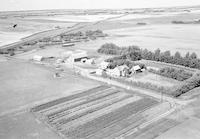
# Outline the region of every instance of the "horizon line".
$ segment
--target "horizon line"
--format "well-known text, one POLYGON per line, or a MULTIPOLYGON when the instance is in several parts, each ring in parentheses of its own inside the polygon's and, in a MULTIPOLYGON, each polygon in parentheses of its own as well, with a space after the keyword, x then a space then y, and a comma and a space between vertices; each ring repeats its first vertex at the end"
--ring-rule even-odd
POLYGON ((200 9, 200 4, 198 5, 192 5, 184 6, 186 5, 179 6, 181 5, 177 6, 167 6, 151 7, 146 7, 130 8, 78 8, 64 9, 60 8, 62 9, 55 9, 57 8, 53 9, 36 9, 20 10, 6 10, 8 11, 4 10, 0 10, 1 14, 3 12, 18 12, 33 11, 43 11, 58 10, 128 10, 143 9, 156 9, 156 8, 158 9, 163 8, 167 9, 168 8, 194 8, 199 7, 200 9))

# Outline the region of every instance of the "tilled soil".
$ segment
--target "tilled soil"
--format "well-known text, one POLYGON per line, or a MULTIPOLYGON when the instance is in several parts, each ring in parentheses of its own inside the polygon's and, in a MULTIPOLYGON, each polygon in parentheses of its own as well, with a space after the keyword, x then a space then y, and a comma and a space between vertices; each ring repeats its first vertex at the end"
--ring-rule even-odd
POLYGON ((133 93, 128 93, 124 91, 118 90, 113 87, 104 86, 101 86, 88 90, 78 94, 66 97, 37 106, 31 110, 38 118, 46 123, 60 134, 68 138, 75 139, 85 138, 90 139, 113 138, 117 137, 129 130, 130 127, 134 128, 146 121, 145 117, 142 113, 152 107, 158 103, 156 100, 149 98, 144 98, 133 93))

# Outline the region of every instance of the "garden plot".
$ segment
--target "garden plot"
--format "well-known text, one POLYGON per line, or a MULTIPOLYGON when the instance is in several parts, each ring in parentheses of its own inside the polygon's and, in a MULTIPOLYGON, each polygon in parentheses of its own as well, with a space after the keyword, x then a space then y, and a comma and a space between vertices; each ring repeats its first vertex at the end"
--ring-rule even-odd
POLYGON ((150 83, 153 84, 160 86, 167 87, 172 87, 179 84, 180 82, 174 79, 168 78, 163 76, 148 72, 142 72, 144 73, 139 73, 135 75, 134 75, 130 78, 126 80, 128 80, 136 82, 150 83))
POLYGON ((147 120, 149 120, 145 118, 149 116, 147 110, 151 108, 158 103, 156 100, 149 98, 142 97, 135 93, 129 93, 125 91, 119 90, 114 87, 101 86, 85 91, 81 93, 58 99, 35 107, 31 109, 31 110, 37 118, 44 122, 48 125, 60 135, 73 139, 86 138, 90 139, 95 138, 109 138, 115 137, 115 133, 121 131, 120 133, 129 126, 135 127, 141 124, 147 120))

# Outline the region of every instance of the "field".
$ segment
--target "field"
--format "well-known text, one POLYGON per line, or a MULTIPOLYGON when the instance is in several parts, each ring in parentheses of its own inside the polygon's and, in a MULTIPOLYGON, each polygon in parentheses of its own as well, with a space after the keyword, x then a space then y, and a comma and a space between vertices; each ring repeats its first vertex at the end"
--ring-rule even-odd
MULTIPOLYGON (((112 87, 106 86, 100 86, 83 92, 73 95, 45 103, 32 108, 31 111, 38 119, 45 123, 54 131, 58 133, 61 137, 65 137, 73 139, 85 138, 89 139, 116 138, 122 137, 127 138, 135 136, 136 137, 135 133, 140 133, 140 129, 143 129, 142 125, 154 118, 170 109, 169 103, 163 103, 159 104, 156 100, 146 97, 140 96, 135 92, 127 92, 123 90, 112 87)), ((157 135, 157 132, 154 133, 157 135)))
POLYGON ((191 119, 187 120, 186 121, 179 125, 171 129, 162 135, 156 138, 157 139, 199 139, 200 135, 200 120, 196 118, 191 119))
MULTIPOLYGON (((146 48, 153 51, 159 47, 162 51, 170 50, 172 55, 179 50, 183 56, 188 51, 195 52, 200 56, 199 40, 200 30, 200 24, 172 24, 171 22, 175 20, 191 21, 199 19, 200 10, 193 12, 175 12, 168 9, 164 12, 152 12, 132 13, 133 11, 120 10, 80 11, 65 11, 60 10, 56 11, 33 11, 0 13, 0 48, 6 44, 21 40, 12 45, 21 46, 24 42, 50 36, 54 36, 64 32, 95 30, 100 29, 109 36, 85 42, 78 42, 72 47, 65 48, 60 45, 56 45, 46 46, 42 49, 34 49, 38 46, 32 48, 29 52, 17 54, 13 57, 6 57, 0 56, 0 138, 5 139, 33 139, 37 138, 46 139, 57 139, 61 138, 78 139, 149 139, 182 139, 186 138, 196 139, 200 139, 200 124, 199 92, 199 87, 183 95, 182 98, 195 98, 198 100, 185 108, 178 105, 187 104, 187 100, 180 100, 166 96, 162 96, 162 93, 157 94, 144 88, 136 87, 132 86, 127 90, 102 83, 92 80, 87 79, 76 74, 70 69, 65 68, 62 77, 55 79, 55 75, 58 71, 55 67, 33 63, 30 59, 35 55, 40 55, 46 57, 60 57, 64 51, 71 51, 79 49, 86 50, 90 57, 94 56, 98 58, 98 63, 109 57, 97 53, 97 49, 104 43, 114 43, 122 47, 132 45, 136 45, 142 48, 146 48), (13 24, 17 24, 17 28, 13 28, 13 24), (168 99, 171 103, 163 101, 168 99), (172 111, 169 115, 165 115, 172 111)), ((181 83, 178 81, 147 72, 139 73, 128 79, 131 80, 145 83, 147 82, 158 86, 173 87, 181 83)), ((182 68, 191 72, 198 71, 188 68, 144 60, 138 62, 144 63, 146 66, 159 67, 157 68, 167 67, 182 68)))
POLYGON ((60 139, 60 138, 57 134, 53 132, 47 127, 42 123, 36 119, 35 118, 32 114, 28 112, 23 112, 25 113, 19 113, 0 117, 0 138, 3 139, 60 139))
POLYGON ((1 81, 0 88, 1 88, 0 93, 0 115, 7 112, 20 107, 25 107, 31 104, 42 101, 50 99, 69 95, 73 93, 77 93, 82 90, 86 89, 90 87, 97 86, 99 83, 92 81, 76 76, 73 72, 69 71, 65 71, 65 76, 62 78, 54 78, 55 70, 50 67, 47 67, 20 60, 5 60, 0 62, 0 83, 1 81))

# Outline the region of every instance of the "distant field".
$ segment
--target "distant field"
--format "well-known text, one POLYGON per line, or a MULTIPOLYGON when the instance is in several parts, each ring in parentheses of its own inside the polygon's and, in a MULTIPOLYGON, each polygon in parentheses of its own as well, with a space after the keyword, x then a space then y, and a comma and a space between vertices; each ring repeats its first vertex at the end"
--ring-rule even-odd
POLYGON ((172 128, 160 136, 155 139, 199 139, 200 137, 200 120, 196 118, 192 118, 173 128, 172 128))
POLYGON ((186 52, 196 52, 200 57, 200 52, 199 45, 200 41, 198 37, 199 35, 200 37, 200 25, 174 25, 169 24, 165 25, 150 25, 138 27, 129 28, 121 29, 115 29, 105 32, 113 36, 113 38, 109 40, 106 40, 106 41, 115 43, 121 46, 137 45, 138 46, 142 48, 146 48, 150 50, 154 50, 158 48, 159 48, 163 51, 169 50, 173 53, 172 54, 176 52, 176 51, 180 51, 183 56, 186 52))
MULTIPOLYGON (((103 39, 99 39, 92 41, 88 42, 78 43, 75 47, 86 50, 90 52, 96 52, 97 49, 102 45, 106 43, 114 43, 120 46, 126 46, 135 45, 140 47, 141 48, 146 48, 149 50, 153 51, 157 49, 158 48, 162 50, 160 51, 165 51, 170 50, 172 55, 173 54, 177 51, 179 51, 182 55, 183 56, 188 52, 192 53, 193 52, 197 53, 197 54, 200 58, 200 50, 199 46, 200 42, 198 36, 200 36, 200 25, 175 25, 167 24, 165 25, 150 25, 142 26, 126 27, 122 27, 119 29, 105 30, 105 32, 110 36, 103 39)), ((131 23, 130 21, 127 23, 131 23)))
POLYGON ((10 60, 6 61, 0 62, 0 83, 1 81, 0 88, 1 88, 0 93, 0 114, 15 109, 19 108, 21 106, 25 106, 47 99, 47 100, 51 98, 65 96, 69 95, 73 92, 83 90, 100 84, 92 81, 84 79, 75 75, 70 71, 66 71, 66 72, 63 78, 54 78, 55 71, 49 67, 45 67, 42 65, 38 65, 18 60, 10 60))
POLYGON ((0 19, 0 47, 4 45, 12 43, 20 40, 20 39, 39 32, 48 30, 55 29, 55 27, 68 27, 72 26, 77 23, 72 22, 68 22, 50 21, 44 19, 42 20, 33 20, 26 18, 17 18, 11 17, 7 19, 0 19), (15 24, 17 24, 17 28, 13 28, 14 23, 15 24))

